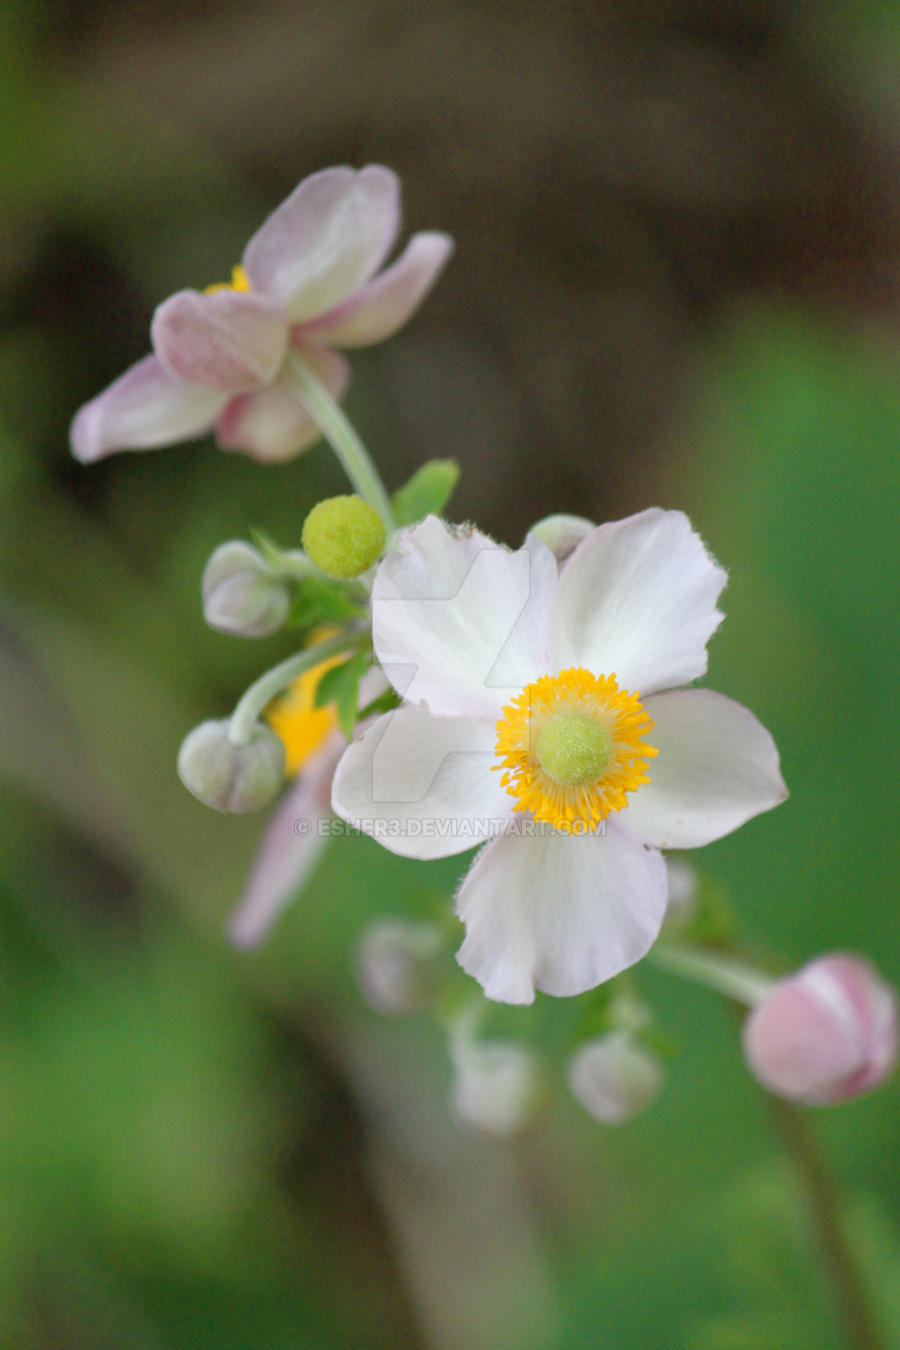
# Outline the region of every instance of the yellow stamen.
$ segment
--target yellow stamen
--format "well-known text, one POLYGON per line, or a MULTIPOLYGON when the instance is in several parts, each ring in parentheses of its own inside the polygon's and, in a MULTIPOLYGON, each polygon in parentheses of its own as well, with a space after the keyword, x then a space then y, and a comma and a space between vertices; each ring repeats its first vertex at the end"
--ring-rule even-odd
POLYGON ((501 762, 492 767, 502 772, 501 784, 517 799, 514 811, 530 811, 537 820, 570 830, 578 822, 585 829, 629 805, 627 794, 650 781, 646 761, 659 752, 642 740, 654 725, 645 712, 636 693, 620 690, 614 674, 597 676, 582 668, 570 668, 555 676, 544 676, 529 684, 510 704, 497 724, 496 752, 501 762))
POLYGON ((210 294, 221 291, 230 290, 241 292, 248 292, 252 289, 249 279, 243 267, 239 264, 232 268, 232 280, 227 283, 216 283, 204 288, 204 294, 210 294))
MULTIPOLYGON (((331 704, 315 708, 314 701, 318 683, 325 672, 346 658, 342 656, 334 656, 304 672, 291 684, 287 690, 270 704, 264 714, 267 721, 284 745, 285 751, 285 776, 292 777, 300 771, 337 725, 335 706, 331 704)), ((312 640, 318 642, 331 635, 334 630, 323 630, 314 633, 312 640)))

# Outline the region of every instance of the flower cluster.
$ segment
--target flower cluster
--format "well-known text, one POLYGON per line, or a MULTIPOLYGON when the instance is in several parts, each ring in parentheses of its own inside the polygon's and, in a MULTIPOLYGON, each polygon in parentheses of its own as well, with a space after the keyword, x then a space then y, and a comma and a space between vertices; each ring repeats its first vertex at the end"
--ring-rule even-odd
POLYGON ((229 284, 174 294, 157 309, 151 328, 153 352, 80 410, 72 423, 72 451, 86 463, 118 450, 158 447, 214 431, 220 446, 266 461, 285 461, 323 435, 336 452, 356 492, 318 503, 306 518, 299 549, 231 540, 215 551, 203 577, 203 614, 220 631, 252 639, 294 628, 300 650, 252 684, 229 718, 206 721, 186 738, 179 757, 180 777, 197 798, 222 811, 256 810, 293 779, 274 813, 230 929, 236 946, 257 944, 302 884, 325 841, 331 813, 399 855, 428 861, 481 847, 461 877, 454 904, 465 931, 455 967, 445 961, 460 932, 452 916, 381 922, 365 939, 359 957, 360 983, 371 1004, 390 1013, 432 1007, 446 1026, 454 1077, 451 1099, 459 1119, 498 1135, 522 1129, 547 1098, 548 1073, 531 1047, 481 1033, 490 1003, 529 1004, 539 991, 557 997, 592 996, 588 1030, 574 1033, 565 1075, 573 1095, 600 1122, 621 1123, 652 1103, 665 1081, 661 1039, 627 972, 646 956, 749 1005, 743 1043, 751 1071, 772 1092, 819 1105, 855 1096, 885 1080, 897 1056, 897 1000, 869 964, 851 956, 826 956, 781 981, 748 969, 729 946, 732 930, 711 920, 694 873, 663 855, 711 843, 779 804, 787 796, 774 739, 746 707, 693 683, 704 676, 726 576, 682 512, 652 508, 607 525, 560 514, 538 522, 517 550, 443 517, 458 471, 449 461, 426 464, 391 497, 338 403, 350 376, 343 350, 383 341, 409 319, 449 259, 453 241, 436 231, 416 234, 396 262, 380 271, 399 229, 399 184, 390 169, 331 168, 304 180, 250 240, 229 284))
POLYGON ((116 451, 147 449, 191 439, 214 430, 220 446, 267 462, 288 460, 318 439, 321 430, 296 391, 294 362, 298 357, 334 397, 342 396, 350 380, 349 364, 339 349, 365 347, 389 338, 409 319, 447 262, 453 247, 450 237, 433 231, 416 234, 394 264, 378 272, 396 239, 400 224, 399 183, 393 171, 372 164, 358 172, 342 166, 307 177, 253 235, 229 284, 177 292, 157 307, 151 327, 153 351, 78 412, 70 431, 74 455, 87 463, 116 451))

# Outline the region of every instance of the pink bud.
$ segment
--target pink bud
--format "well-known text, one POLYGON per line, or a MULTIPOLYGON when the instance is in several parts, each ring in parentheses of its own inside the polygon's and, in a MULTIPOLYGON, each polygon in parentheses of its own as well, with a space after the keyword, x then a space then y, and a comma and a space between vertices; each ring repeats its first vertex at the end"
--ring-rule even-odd
POLYGON ((793 975, 775 984, 746 1020, 743 1035, 745 1053, 752 1072, 765 1087, 779 1095, 815 1106, 857 1097, 881 1084, 893 1069, 898 1049, 897 997, 868 960, 849 954, 834 954, 818 958, 793 975))

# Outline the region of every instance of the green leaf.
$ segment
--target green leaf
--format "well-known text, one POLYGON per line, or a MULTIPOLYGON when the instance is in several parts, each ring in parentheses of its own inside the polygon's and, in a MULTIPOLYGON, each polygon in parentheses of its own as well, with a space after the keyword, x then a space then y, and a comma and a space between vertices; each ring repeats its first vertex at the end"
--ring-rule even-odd
POLYGON ((349 741, 352 737, 358 715, 359 682, 369 668, 370 659, 367 653, 359 653, 354 657, 327 671, 318 682, 314 701, 317 708, 334 702, 340 728, 349 741))
POLYGON ((343 625, 349 619, 356 617, 362 613, 362 608, 348 592, 344 586, 315 577, 307 577, 302 583, 294 600, 288 622, 290 627, 305 630, 320 626, 343 625))
POLYGON ((362 720, 371 716, 393 710, 400 706, 402 700, 394 689, 390 688, 370 702, 358 712, 358 720, 362 720))
POLYGON ((412 525, 431 513, 440 514, 450 497, 457 483, 460 471, 456 462, 452 460, 432 460, 420 467, 408 482, 393 494, 392 503, 398 526, 412 525))

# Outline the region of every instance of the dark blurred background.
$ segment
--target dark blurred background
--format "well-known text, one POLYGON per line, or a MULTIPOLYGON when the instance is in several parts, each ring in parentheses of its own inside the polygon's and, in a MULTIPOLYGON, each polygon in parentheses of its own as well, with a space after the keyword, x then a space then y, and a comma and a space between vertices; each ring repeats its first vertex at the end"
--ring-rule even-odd
MULTIPOLYGON (((463 472, 452 510, 514 545, 534 518, 556 509, 608 520, 653 504, 683 507, 731 574, 725 626, 712 647, 711 684, 751 705, 779 740, 792 800, 695 860, 709 881, 734 897, 748 934, 795 965, 822 948, 860 947, 897 981, 893 727, 896 455, 900 434, 898 323, 900 7, 883 1, 661 0, 544 6, 477 3, 93 3, 5 0, 0 16, 0 249, 0 708, 0 1340, 15 1349, 381 1347, 825 1348, 842 1343, 802 1210, 737 1051, 734 1024, 711 996, 650 971, 643 986, 679 1046, 666 1095, 624 1132, 603 1131, 563 1096, 531 1134, 509 1146, 464 1133, 449 1117, 446 1047, 426 1020, 388 1021, 365 1009, 352 977, 352 951, 372 917, 445 906, 462 863, 404 864, 363 839, 335 846, 262 953, 236 955, 222 935, 260 831, 260 820, 215 818, 186 795, 173 773, 178 742, 201 717, 225 715, 246 683, 290 649, 284 637, 242 645, 203 628, 198 579, 213 547, 256 526, 291 545, 311 504, 344 485, 324 446, 285 467, 261 467, 203 443, 81 467, 68 456, 71 413, 147 350, 151 309, 171 291, 224 278, 261 219, 308 173, 334 163, 386 162, 403 177, 407 228, 452 231, 459 252, 419 317, 390 344, 357 354, 347 408, 393 488, 426 457, 454 456, 463 472)), ((826 1156, 841 1173, 847 1220, 888 1335, 900 1338, 896 1084, 874 1099, 815 1117, 826 1156)), ((529 1037, 542 1009, 497 1017, 508 1033, 529 1037)))

